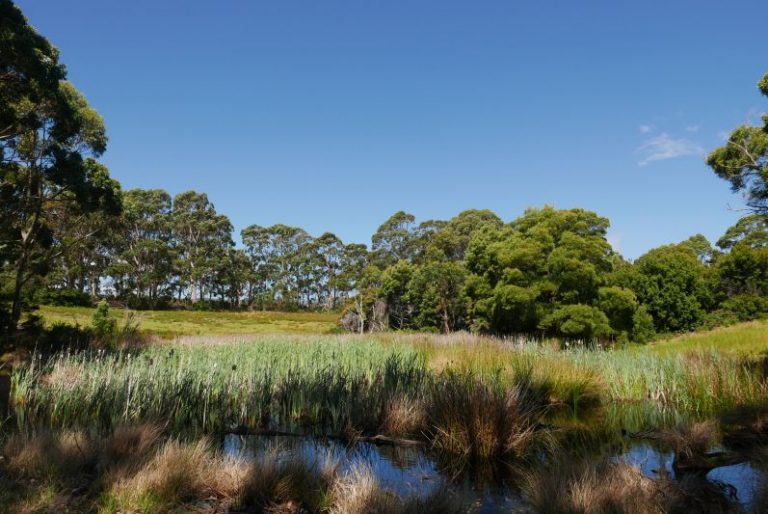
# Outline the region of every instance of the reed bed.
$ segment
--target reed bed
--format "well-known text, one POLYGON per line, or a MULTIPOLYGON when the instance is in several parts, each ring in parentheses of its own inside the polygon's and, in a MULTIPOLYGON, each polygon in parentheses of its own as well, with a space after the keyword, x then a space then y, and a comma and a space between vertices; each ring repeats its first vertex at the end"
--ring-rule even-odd
POLYGON ((248 344, 226 344, 207 346, 154 346, 142 352, 61 354, 45 362, 38 360, 13 374, 11 399, 20 425, 61 427, 74 425, 103 427, 149 420, 161 420, 176 429, 218 432, 238 427, 293 430, 310 428, 318 433, 341 432, 352 427, 364 431, 372 430, 380 425, 386 404, 394 398, 408 398, 418 393, 425 378, 423 358, 413 349, 406 347, 385 347, 376 343, 348 345, 332 341, 287 343, 266 340, 248 344))
POLYGON ((11 404, 18 426, 57 427, 93 426, 107 428, 127 423, 160 422, 177 432, 218 433, 234 430, 285 431, 305 434, 350 437, 381 434, 421 439, 446 452, 478 459, 525 455, 522 441, 535 441, 545 416, 563 409, 573 414, 602 404, 608 414, 632 409, 617 406, 640 406, 634 426, 661 419, 662 424, 706 418, 733 408, 764 403, 768 389, 763 363, 752 357, 703 348, 681 352, 658 352, 651 348, 612 349, 564 348, 552 341, 527 341, 521 338, 500 339, 461 333, 442 337, 422 334, 385 334, 373 336, 278 336, 210 338, 189 337, 173 343, 151 345, 139 351, 61 353, 48 360, 34 359, 30 365, 15 369, 11 381, 11 404))

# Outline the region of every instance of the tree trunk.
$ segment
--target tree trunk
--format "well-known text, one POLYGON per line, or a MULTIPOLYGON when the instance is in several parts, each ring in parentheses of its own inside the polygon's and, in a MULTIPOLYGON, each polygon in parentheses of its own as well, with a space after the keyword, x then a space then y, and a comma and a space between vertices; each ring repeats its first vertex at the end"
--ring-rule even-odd
POLYGON ((22 306, 22 290, 24 282, 24 274, 26 269, 27 253, 26 248, 22 247, 21 254, 17 263, 13 295, 12 299, 11 324, 11 329, 17 329, 20 318, 21 318, 22 306))

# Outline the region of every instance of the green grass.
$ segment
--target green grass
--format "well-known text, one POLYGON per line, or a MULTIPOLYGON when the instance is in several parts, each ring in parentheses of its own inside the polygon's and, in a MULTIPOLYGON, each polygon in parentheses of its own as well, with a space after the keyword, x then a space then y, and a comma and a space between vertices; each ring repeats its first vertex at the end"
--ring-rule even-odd
POLYGON ((650 344, 647 348, 655 352, 662 354, 683 352, 698 349, 714 349, 724 352, 749 356, 754 356, 768 352, 768 320, 748 322, 726 327, 717 328, 713 330, 682 335, 663 340, 650 344))
POLYGON ((342 339, 332 337, 294 338, 261 336, 258 340, 204 344, 154 345, 139 353, 113 353, 61 354, 46 362, 34 361, 31 366, 13 372, 11 400, 17 412, 17 420, 21 425, 65 426, 70 424, 106 426, 150 420, 165 420, 178 430, 220 431, 230 426, 240 426, 287 429, 307 428, 315 431, 339 433, 349 428, 366 431, 376 429, 388 399, 418 393, 424 374, 423 361, 413 348, 366 343, 348 344, 342 339))
MULTIPOLYGON (((133 312, 135 322, 139 322, 139 328, 142 332, 166 338, 188 335, 222 335, 288 333, 327 333, 335 329, 338 314, 331 312, 281 312, 259 311, 248 312, 206 311, 130 311, 123 309, 110 309, 110 314, 119 324, 124 322, 129 312, 133 312)), ((38 312, 47 326, 57 323, 65 323, 82 326, 89 326, 95 309, 86 307, 72 307, 42 306, 38 312)))

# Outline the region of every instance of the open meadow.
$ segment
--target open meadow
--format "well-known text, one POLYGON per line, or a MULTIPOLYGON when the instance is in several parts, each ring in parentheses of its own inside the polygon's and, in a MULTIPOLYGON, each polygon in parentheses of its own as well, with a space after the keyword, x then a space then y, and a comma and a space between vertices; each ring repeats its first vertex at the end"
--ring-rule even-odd
MULTIPOLYGON (((141 331, 164 338, 171 338, 176 336, 202 334, 211 335, 268 333, 309 333, 318 334, 332 331, 337 325, 338 314, 331 312, 294 312, 250 311, 246 312, 174 310, 154 311, 131 311, 124 309, 110 309, 110 316, 119 325, 126 322, 137 323, 141 331)), ((88 307, 41 306, 37 313, 48 327, 60 323, 84 327, 89 326, 95 309, 88 307)))

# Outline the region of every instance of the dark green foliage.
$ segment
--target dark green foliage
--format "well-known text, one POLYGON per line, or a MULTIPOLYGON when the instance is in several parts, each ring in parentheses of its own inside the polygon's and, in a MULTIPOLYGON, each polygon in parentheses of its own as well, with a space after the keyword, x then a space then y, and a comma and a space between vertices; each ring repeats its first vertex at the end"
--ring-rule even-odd
POLYGON ((610 326, 608 318, 600 309, 587 305, 578 304, 574 305, 566 305, 559 308, 549 315, 540 323, 540 327, 549 331, 565 339, 572 340, 591 341, 597 339, 603 339, 611 335, 613 331, 610 326))
MULTIPOLYGON (((484 326, 494 332, 533 332, 539 329, 558 331, 556 322, 543 322, 561 306, 573 304, 590 304, 596 301, 599 288, 606 283, 606 274, 612 270, 611 250, 605 236, 609 221, 590 212, 579 209, 559 211, 549 207, 541 209, 530 209, 521 217, 501 229, 486 228, 473 239, 467 251, 467 268, 478 278, 471 282, 470 293, 474 302, 475 326, 484 326)), ((600 328, 601 335, 608 335, 600 328)))
POLYGON ((44 305, 67 306, 92 306, 92 301, 91 296, 75 289, 42 289, 37 292, 35 298, 36 302, 44 305))
POLYGON ((701 321, 709 301, 709 294, 706 281, 707 267, 699 259, 695 252, 686 244, 665 246, 651 251, 640 257, 636 263, 633 287, 641 303, 647 306, 649 313, 653 316, 657 331, 668 332, 682 331, 694 329, 701 321))
POLYGON ((632 322, 632 330, 630 335, 630 339, 635 342, 644 343, 651 341, 655 337, 656 333, 654 324, 654 320, 652 316, 645 305, 640 305, 633 315, 632 322))
POLYGON ((721 309, 727 313, 732 314, 737 321, 746 321, 768 316, 768 296, 761 296, 753 294, 740 294, 727 299, 721 305, 721 309))

